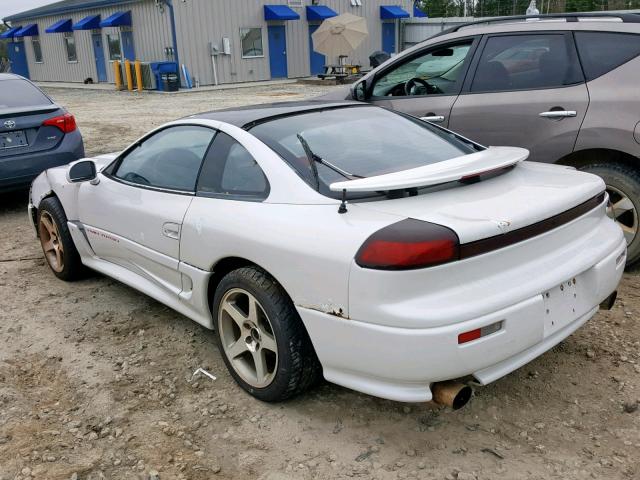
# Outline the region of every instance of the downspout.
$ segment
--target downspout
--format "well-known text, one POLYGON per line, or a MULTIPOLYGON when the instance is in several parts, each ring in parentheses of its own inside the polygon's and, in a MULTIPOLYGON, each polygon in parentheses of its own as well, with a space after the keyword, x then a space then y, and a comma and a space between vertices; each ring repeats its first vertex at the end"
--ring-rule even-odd
POLYGON ((174 54, 174 59, 178 66, 178 75, 181 87, 183 86, 182 82, 181 69, 179 58, 178 48, 176 27, 174 9, 172 2, 172 0, 165 0, 165 3, 169 9, 171 28, 173 46, 174 54))

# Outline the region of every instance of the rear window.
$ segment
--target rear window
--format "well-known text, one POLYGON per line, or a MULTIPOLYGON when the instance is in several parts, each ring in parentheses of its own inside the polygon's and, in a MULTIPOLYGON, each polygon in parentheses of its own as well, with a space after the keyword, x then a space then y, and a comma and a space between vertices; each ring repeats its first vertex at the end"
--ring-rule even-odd
POLYGON ((52 102, 38 89, 30 83, 26 81, 18 79, 0 80, 0 109, 8 109, 37 106, 50 105, 52 102))
POLYGON ((599 32, 575 32, 575 37, 577 46, 585 75, 588 81, 592 80, 610 71, 627 62, 640 54, 640 35, 623 33, 599 32))
POLYGON ((323 164, 316 162, 318 172, 320 193, 337 198, 341 194, 328 190, 331 183, 359 177, 370 177, 428 165, 477 151, 472 145, 463 142, 452 135, 417 119, 413 119, 381 108, 370 106, 358 106, 305 113, 268 121, 252 128, 251 133, 275 150, 312 186, 316 187, 315 175, 297 134, 302 136, 314 154, 339 169, 342 174, 323 164))

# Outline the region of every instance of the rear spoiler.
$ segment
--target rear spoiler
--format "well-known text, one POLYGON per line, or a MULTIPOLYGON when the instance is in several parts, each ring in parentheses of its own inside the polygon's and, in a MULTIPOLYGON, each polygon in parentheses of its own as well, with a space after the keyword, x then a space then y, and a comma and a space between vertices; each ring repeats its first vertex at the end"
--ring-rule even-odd
POLYGON ((34 114, 42 114, 55 112, 61 109, 61 107, 55 104, 43 106, 32 106, 15 108, 7 109, 3 109, 0 114, 0 118, 14 117, 19 116, 24 116, 34 114))
POLYGON ((509 167, 526 160, 529 155, 529 151, 523 148, 511 147, 490 147, 479 152, 465 155, 429 165, 382 175, 353 180, 337 182, 330 185, 330 190, 338 192, 372 192, 398 190, 421 187, 427 187, 460 180, 509 167))

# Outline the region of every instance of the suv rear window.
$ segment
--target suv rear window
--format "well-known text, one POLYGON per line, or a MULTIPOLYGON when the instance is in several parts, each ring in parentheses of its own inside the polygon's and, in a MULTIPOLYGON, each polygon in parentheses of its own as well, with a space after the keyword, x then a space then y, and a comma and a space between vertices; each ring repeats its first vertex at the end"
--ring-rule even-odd
POLYGON ((26 81, 18 79, 0 80, 0 109, 9 109, 27 107, 51 105, 52 102, 37 88, 30 83, 26 81))
POLYGON ((575 32, 575 39, 585 75, 588 81, 592 80, 610 71, 627 62, 640 54, 640 35, 625 33, 597 32, 575 32))
MULTIPOLYGON (((313 153, 342 171, 357 177, 370 177, 428 165, 477 151, 472 146, 443 131, 424 122, 375 106, 353 106, 298 114, 268 121, 254 127, 249 131, 279 154, 315 189, 315 177, 298 135, 302 136, 313 153)), ((320 183, 319 192, 335 198, 341 195, 328 189, 331 183, 346 180, 345 176, 323 164, 316 162, 320 183)))

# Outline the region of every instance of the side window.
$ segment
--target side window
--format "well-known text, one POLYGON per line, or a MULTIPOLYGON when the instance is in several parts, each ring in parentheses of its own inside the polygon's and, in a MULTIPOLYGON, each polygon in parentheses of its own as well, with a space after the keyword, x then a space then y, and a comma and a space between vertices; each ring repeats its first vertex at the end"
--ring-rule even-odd
POLYGON ((191 192, 195 191, 196 182, 203 158, 215 134, 214 130, 208 128, 195 126, 175 126, 162 130, 146 140, 129 152, 122 160, 118 166, 114 176, 128 182, 146 186, 191 192))
POLYGON ((216 137, 211 148, 207 154, 200 176, 197 190, 204 195, 238 197, 249 200, 263 200, 268 196, 269 186, 266 178, 260 167, 248 151, 239 143, 227 134, 220 132, 216 137))
POLYGON ((592 80, 612 70, 634 58, 640 54, 640 35, 624 33, 600 32, 575 32, 576 43, 584 71, 588 81, 592 80))
POLYGON ((545 34, 543 35, 511 35, 490 37, 487 42, 481 55, 471 88, 471 92, 507 91, 557 87, 579 83, 583 80, 572 43, 568 41, 568 37, 563 34, 545 34))
POLYGON ((468 55, 472 44, 472 40, 454 45, 438 47, 421 56, 412 58, 396 67, 391 71, 386 73, 376 81, 373 90, 373 97, 445 94, 457 93, 457 85, 463 73, 464 62, 468 55))

